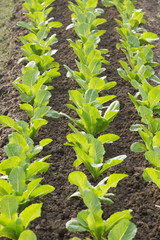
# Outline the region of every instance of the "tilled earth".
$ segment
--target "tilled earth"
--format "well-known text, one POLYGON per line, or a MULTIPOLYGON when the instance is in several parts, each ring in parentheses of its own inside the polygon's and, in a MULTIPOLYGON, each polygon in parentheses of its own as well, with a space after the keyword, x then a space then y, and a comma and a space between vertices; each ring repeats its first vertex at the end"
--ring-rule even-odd
MULTIPOLYGON (((143 169, 150 165, 144 158, 143 154, 135 154, 130 151, 130 145, 135 141, 139 141, 139 136, 135 133, 129 130, 130 126, 140 120, 134 107, 128 96, 128 92, 134 94, 134 90, 130 84, 121 79, 117 73, 117 69, 120 65, 118 61, 125 58, 122 52, 116 49, 116 45, 119 40, 119 36, 115 31, 116 24, 114 19, 120 17, 114 7, 109 8, 104 8, 105 12, 103 16, 108 21, 100 27, 106 30, 99 47, 109 49, 109 55, 110 66, 106 66, 106 74, 109 80, 113 80, 117 82, 117 86, 108 93, 115 94, 120 102, 121 110, 106 132, 120 135, 120 140, 113 144, 106 145, 106 152, 105 159, 122 154, 126 154, 127 158, 124 163, 113 168, 107 173, 127 173, 129 176, 119 183, 116 189, 112 189, 116 196, 113 199, 115 203, 111 206, 103 205, 104 219, 108 218, 113 212, 129 209, 133 209, 133 222, 137 225, 138 231, 135 240, 160 240, 160 209, 154 206, 160 204, 160 194, 159 190, 154 184, 145 182, 142 177, 143 169)), ((44 183, 53 185, 55 188, 55 192, 35 201, 37 202, 42 200, 44 202, 43 206, 42 217, 32 223, 31 227, 39 239, 44 240, 68 240, 75 236, 85 239, 87 234, 70 233, 66 230, 65 225, 67 221, 76 216, 79 211, 85 208, 85 207, 80 199, 75 199, 67 200, 67 197, 75 191, 75 187, 70 185, 68 181, 68 176, 70 172, 74 171, 73 162, 75 159, 75 154, 71 148, 63 145, 66 141, 66 135, 70 132, 67 119, 61 117, 60 119, 48 119, 48 123, 47 127, 42 128, 35 141, 39 141, 47 136, 53 139, 52 143, 46 147, 42 154, 44 156, 52 153, 50 160, 51 165, 49 170, 44 176, 44 183)), ((66 77, 66 71, 63 65, 67 65, 72 69, 76 69, 74 52, 66 39, 76 40, 77 37, 73 30, 66 30, 66 28, 71 22, 71 13, 68 8, 68 1, 64 0, 57 0, 52 4, 54 8, 51 15, 55 17, 55 21, 59 21, 63 23, 63 27, 55 30, 59 41, 54 47, 59 50, 55 57, 56 61, 60 63, 60 67, 61 77, 52 80, 54 88, 50 104, 56 111, 74 114, 67 109, 66 105, 69 101, 68 96, 68 90, 75 89, 77 86, 74 81, 66 77)), ((12 117, 16 119, 22 119, 27 120, 27 115, 18 108, 20 103, 19 94, 12 85, 12 81, 21 75, 21 65, 17 64, 18 59, 23 56, 19 48, 21 44, 17 37, 26 34, 26 31, 16 25, 16 21, 25 20, 22 7, 22 1, 19 1, 15 6, 12 17, 9 23, 10 35, 10 40, 7 47, 11 47, 11 54, 4 66, 4 70, 0 72, 0 109, 1 113, 12 117)), ((138 7, 142 8, 146 13, 146 17, 147 23, 145 28, 149 31, 160 34, 160 5, 157 0, 139 0, 138 7)), ((7 143, 10 130, 0 125, 0 160, 6 159, 3 148, 7 143)), ((160 42, 157 41, 155 51, 155 60, 159 61, 160 42)), ((84 168, 80 167, 79 169, 85 172, 90 180, 92 179, 84 168)), ((156 68, 157 73, 160 77, 159 68, 156 68)), ((102 7, 100 3, 99 7, 102 7)))

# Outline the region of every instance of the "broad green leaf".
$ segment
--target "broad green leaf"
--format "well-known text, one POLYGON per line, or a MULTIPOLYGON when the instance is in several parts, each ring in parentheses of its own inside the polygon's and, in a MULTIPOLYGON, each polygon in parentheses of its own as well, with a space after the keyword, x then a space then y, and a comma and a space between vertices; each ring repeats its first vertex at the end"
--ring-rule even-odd
POLYGON ((41 213, 42 203, 38 203, 40 204, 33 204, 23 210, 23 211, 20 215, 19 217, 22 222, 22 223, 26 229, 29 226, 30 222, 37 218, 41 216, 41 213))
POLYGON ((40 146, 43 147, 47 145, 53 141, 52 139, 48 138, 41 140, 39 143, 40 146))
POLYGON ((66 226, 67 230, 74 232, 82 232, 86 231, 86 228, 85 228, 79 224, 79 222, 75 219, 73 219, 69 221, 66 223, 66 226))
POLYGON ((27 112, 27 113, 30 118, 33 117, 33 107, 29 104, 25 103, 20 105, 20 109, 21 109, 27 112))
POLYGON ((153 115, 153 111, 151 109, 144 106, 140 106, 139 109, 140 114, 142 118, 142 122, 146 123, 147 125, 149 121, 150 123, 150 120, 153 115))
POLYGON ((140 124, 135 124, 130 127, 130 131, 137 131, 142 129, 142 128, 140 124))
POLYGON ((112 102, 109 106, 107 110, 107 112, 112 111, 119 111, 120 105, 118 101, 113 101, 115 102, 112 102))
POLYGON ((86 8, 96 8, 98 3, 98 0, 88 0, 86 6, 86 8))
POLYGON ((99 217, 102 213, 101 206, 99 199, 98 201, 98 198, 91 190, 87 189, 84 192, 83 196, 83 200, 85 204, 92 213, 96 215, 98 213, 100 213, 99 217))
POLYGON ((44 3, 45 8, 47 8, 51 3, 55 1, 56 0, 45 0, 44 3))
POLYGON ((36 36, 39 41, 40 42, 46 38, 47 36, 47 27, 42 27, 36 34, 36 36))
POLYGON ((23 28, 27 28, 29 31, 32 27, 33 29, 33 24, 32 23, 28 23, 21 21, 20 21, 16 23, 18 24, 16 25, 23 27, 23 28))
POLYGON ((31 88, 32 88, 32 87, 36 82, 38 80, 39 74, 40 74, 38 70, 30 70, 26 72, 25 71, 24 77, 22 81, 23 84, 25 84, 31 88))
POLYGON ((108 96, 100 97, 96 98, 96 101, 102 104, 107 102, 115 98, 117 96, 115 95, 110 95, 108 96))
POLYGON ((145 169, 144 170, 143 177, 146 181, 150 182, 151 181, 157 184, 159 188, 160 184, 160 171, 156 169, 152 168, 147 168, 145 169))
POLYGON ((9 143, 12 144, 16 144, 21 146, 22 148, 23 146, 23 150, 28 150, 29 148, 26 141, 25 137, 23 135, 16 132, 13 132, 11 136, 9 136, 9 143))
POLYGON ((36 188, 30 195, 31 198, 40 197, 41 197, 54 191, 55 188, 49 185, 43 185, 41 186, 36 188))
POLYGON ((29 124, 26 122, 22 120, 23 121, 17 121, 18 125, 22 128, 22 134, 25 134, 23 135, 26 139, 28 139, 26 138, 31 139, 28 141, 33 143, 33 140, 30 138, 28 137, 30 136, 28 136, 30 131, 29 130, 29 124))
POLYGON ((50 27, 57 28, 62 27, 62 23, 58 22, 51 22, 47 25, 50 27))
POLYGON ((92 168, 92 164, 94 164, 94 159, 89 156, 89 155, 79 148, 75 148, 77 159, 75 160, 73 165, 76 167, 77 167, 81 164, 83 163, 90 173, 95 177, 95 170, 93 166, 92 168))
POLYGON ((148 128, 146 132, 145 132, 142 130, 140 130, 138 131, 140 136, 144 142, 146 146, 146 150, 151 148, 149 147, 152 147, 153 143, 153 139, 154 139, 152 134, 149 130, 148 132, 148 128))
POLYGON ((102 4, 106 7, 114 6, 113 0, 102 0, 102 4))
POLYGON ((137 230, 136 226, 127 219, 124 219, 122 220, 116 224, 110 232, 108 238, 108 240, 131 240, 135 237, 137 230))
POLYGON ((104 197, 99 197, 100 201, 105 203, 109 205, 112 205, 114 203, 111 199, 104 197))
POLYGON ((97 49, 92 49, 94 50, 90 51, 89 55, 87 57, 87 61, 89 65, 93 60, 100 60, 101 58, 101 51, 97 49))
POLYGON ((40 178, 36 179, 28 183, 27 188, 27 190, 23 193, 23 197, 26 201, 27 200, 29 199, 31 194, 39 185, 39 184, 43 178, 40 178))
POLYGON ((97 90, 92 89, 88 89, 85 93, 84 97, 86 102, 87 103, 91 103, 95 101, 98 97, 98 93, 97 90))
POLYGON ((29 178, 34 176, 35 175, 39 172, 41 173, 45 173, 48 169, 50 164, 45 162, 35 162, 31 164, 27 170, 27 179, 29 179, 29 178))
POLYGON ((42 126, 47 124, 49 122, 47 120, 40 118, 34 120, 32 120, 31 131, 31 132, 29 136, 32 138, 34 137, 42 126))
POLYGON ((124 161, 124 159, 128 156, 124 155, 120 155, 120 156, 115 157, 106 161, 105 162, 103 165, 102 169, 100 170, 99 174, 103 174, 104 173, 110 168, 113 166, 117 165, 124 161))
POLYGON ((84 211, 79 212, 77 216, 77 219, 81 226, 82 225, 85 229, 86 227, 86 231, 90 230, 88 228, 88 224, 87 220, 89 215, 89 211, 84 210, 84 211))
POLYGON ((82 194, 84 190, 85 190, 88 186, 89 188, 88 183, 87 177, 83 172, 77 171, 70 173, 68 179, 70 183, 75 185, 78 186, 81 193, 82 194))
POLYGON ((16 220, 17 216, 18 202, 16 197, 15 196, 11 196, 7 195, 8 196, 4 196, 1 200, 1 215, 12 220, 16 220))
POLYGON ((96 74, 100 72, 97 72, 101 69, 101 65, 102 63, 100 59, 93 59, 88 66, 88 68, 93 75, 98 75, 96 74))
POLYGON ((130 82, 130 79, 126 73, 122 68, 118 68, 117 70, 119 75, 121 75, 119 76, 125 80, 130 82))
POLYGON ((143 22, 143 17, 145 13, 143 12, 134 12, 132 18, 132 19, 136 19, 140 25, 141 22, 142 24, 143 22))
POLYGON ((37 240, 37 238, 35 234, 30 230, 26 230, 22 232, 19 237, 18 240, 37 240))
POLYGON ((46 115, 47 117, 52 118, 59 118, 60 116, 60 115, 57 111, 53 110, 50 110, 46 115))
POLYGON ((132 217, 130 213, 133 211, 129 210, 123 210, 125 211, 115 213, 113 214, 107 219, 106 224, 105 232, 106 234, 109 233, 109 232, 117 223, 123 219, 128 219, 129 221, 132 217))
POLYGON ((142 143, 136 142, 132 144, 131 147, 131 151, 136 152, 143 152, 147 151, 147 149, 145 145, 142 143))
POLYGON ((12 157, 11 157, 5 160, 0 163, 0 173, 4 173, 5 175, 9 175, 10 171, 14 168, 18 166, 21 166, 22 162, 23 162, 22 159, 16 156, 12 157))
MULTIPOLYGON (((9 219, 8 217, 2 216, 2 215, 1 213, 0 220, 0 225, 4 227, 5 228, 1 228, 6 230, 3 231, 3 233, 7 232, 13 234, 14 236, 15 233, 13 229, 10 229, 6 227, 13 223, 14 220, 9 219), (7 231, 8 230, 10 231, 7 231)), ((6 235, 2 235, 2 231, 0 231, 0 236, 4 236, 6 235)))
POLYGON ((157 34, 150 32, 144 32, 141 37, 140 39, 145 41, 151 43, 159 39, 157 35, 157 34))
POLYGON ((3 196, 8 195, 10 195, 13 191, 12 185, 5 180, 1 179, 0 180, 0 200, 3 196))
POLYGON ((79 133, 72 133, 67 135, 67 139, 68 141, 73 143, 74 145, 80 147, 78 148, 82 148, 84 152, 88 152, 89 148, 87 139, 84 137, 86 136, 79 133))
POLYGON ((94 89, 98 91, 101 91, 105 85, 105 81, 103 79, 96 77, 92 78, 91 78, 88 85, 88 89, 94 89))
POLYGON ((84 104, 83 108, 78 110, 77 111, 77 112, 81 119, 81 122, 79 123, 83 124, 84 128, 88 134, 91 134, 96 135, 101 130, 103 129, 99 129, 106 124, 108 127, 108 123, 104 118, 103 120, 99 112, 95 107, 91 106, 88 104, 84 104))
POLYGON ((33 96, 28 96, 25 92, 21 94, 21 98, 20 96, 22 102, 28 103, 32 101, 33 100, 33 96))
POLYGON ((70 101, 74 101, 72 102, 79 108, 81 108, 84 102, 85 102, 83 96, 79 91, 75 90, 70 90, 69 93, 70 101))
POLYGON ((151 182, 151 181, 157 185, 159 189, 160 187, 160 171, 153 168, 148 168, 144 169, 143 177, 145 181, 151 182))
POLYGON ((160 169, 160 149, 159 148, 152 151, 153 150, 151 150, 145 153, 145 156, 146 158, 151 164, 159 169, 160 169))
POLYGON ((109 121, 110 122, 114 119, 117 114, 119 110, 119 106, 120 106, 118 101, 114 101, 114 102, 110 104, 106 111, 104 115, 105 119, 109 121))
POLYGON ((38 119, 38 118, 42 118, 49 112, 50 108, 49 106, 39 106, 39 107, 35 109, 34 114, 31 120, 38 119))
POLYGON ((97 26, 106 22, 106 19, 100 18, 98 18, 91 23, 96 26, 97 26))
POLYGON ((144 88, 143 87, 140 83, 137 83, 139 82, 135 80, 131 80, 131 83, 133 87, 138 89, 141 95, 143 100, 147 101, 148 97, 147 93, 146 93, 144 88))
POLYGON ((35 100, 35 104, 34 102, 35 106, 36 107, 44 105, 47 105, 49 101, 50 96, 51 98, 51 93, 48 91, 41 89, 43 90, 39 90, 36 95, 35 100))
POLYGON ((38 145, 37 145, 32 149, 32 153, 30 153, 34 156, 41 152, 43 148, 42 146, 38 145))
POLYGON ((158 87, 154 87, 149 93, 148 96, 148 100, 150 104, 151 109, 153 109, 153 107, 154 107, 159 103, 160 99, 160 86, 156 86, 158 87))
POLYGON ((77 30, 79 32, 77 33, 81 35, 79 36, 83 36, 88 37, 88 36, 90 33, 90 24, 86 23, 81 23, 83 24, 80 24, 77 30))
MULTIPOLYGON (((16 233, 14 229, 7 227, 5 227, 1 229, 0 232, 0 237, 6 237, 10 239, 16 239, 17 237, 16 233)), ((11 222, 8 223, 9 225, 10 223, 11 222)), ((7 221, 5 222, 7 223, 7 221)))
POLYGON ((83 194, 83 200, 85 204, 89 209, 89 213, 90 213, 88 217, 87 218, 88 227, 90 232, 95 238, 100 239, 101 239, 104 233, 104 222, 102 218, 102 215, 103 211, 102 211, 100 202, 98 198, 91 190, 87 189, 86 189, 83 194))
POLYGON ((15 167, 17 168, 13 168, 10 173, 9 176, 9 181, 16 193, 22 194, 23 192, 26 188, 26 184, 25 182, 26 178, 25 173, 22 167, 15 167))
POLYGON ((104 153, 105 153, 103 145, 100 141, 93 137, 92 137, 90 142, 88 143, 90 143, 89 154, 94 160, 94 161, 96 164, 101 163, 104 153))
POLYGON ((112 134, 103 134, 105 135, 101 135, 99 138, 98 136, 98 140, 102 142, 102 144, 107 143, 111 143, 119 139, 120 137, 118 135, 112 134))
POLYGON ((140 43, 138 38, 133 35, 132 35, 128 37, 127 41, 131 47, 132 48, 136 47, 134 48, 136 48, 140 46, 140 43))
POLYGON ((156 134, 153 138, 153 146, 155 146, 160 147, 160 131, 156 132, 156 134))
POLYGON ((100 196, 104 197, 108 190, 108 189, 117 187, 117 185, 119 182, 121 180, 126 177, 128 177, 128 175, 124 174, 113 174, 111 175, 110 175, 107 181, 107 184, 106 185, 102 185, 100 186, 101 192, 102 195, 100 196))
POLYGON ((6 126, 14 129, 19 132, 21 132, 22 128, 21 130, 21 126, 20 128, 17 123, 11 118, 10 117, 1 115, 0 118, 0 123, 6 126))

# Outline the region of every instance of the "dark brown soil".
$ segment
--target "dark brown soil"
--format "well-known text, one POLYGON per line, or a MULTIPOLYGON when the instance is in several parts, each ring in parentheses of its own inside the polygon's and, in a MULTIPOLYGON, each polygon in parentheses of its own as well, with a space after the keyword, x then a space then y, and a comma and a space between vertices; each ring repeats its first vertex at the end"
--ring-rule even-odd
MULTIPOLYGON (((117 195, 114 198, 115 203, 111 206, 104 205, 104 218, 107 218, 112 213, 126 209, 133 209, 133 222, 137 225, 138 231, 135 240, 160 240, 160 210, 154 206, 160 203, 160 193, 158 188, 153 184, 145 182, 142 177, 143 169, 149 166, 148 162, 144 159, 143 154, 135 154, 130 151, 130 145, 135 141, 139 140, 139 136, 135 133, 129 131, 130 126, 134 123, 140 122, 136 111, 128 96, 128 92, 134 93, 134 89, 126 82, 119 77, 117 73, 117 68, 120 67, 118 61, 125 58, 123 54, 116 49, 116 44, 119 40, 119 36, 115 29, 116 25, 114 18, 118 17, 117 11, 113 8, 105 8, 105 13, 103 17, 107 19, 107 23, 101 27, 107 30, 106 34, 102 37, 100 48, 107 48, 110 52, 109 60, 111 65, 107 66, 106 73, 109 80, 113 80, 117 82, 117 86, 112 91, 120 102, 121 110, 116 118, 111 124, 107 132, 118 134, 121 138, 115 143, 106 146, 106 152, 105 159, 122 154, 126 154, 128 156, 125 162, 111 169, 109 173, 127 173, 129 177, 120 182, 117 188, 112 191, 117 195)), ((43 151, 42 155, 53 154, 49 161, 51 164, 49 171, 44 175, 44 183, 54 185, 55 191, 42 199, 43 203, 42 217, 31 224, 31 228, 35 231, 38 239, 45 240, 69 240, 74 236, 78 236, 85 240, 86 234, 74 234, 67 231, 65 227, 66 222, 77 215, 80 210, 84 209, 83 203, 78 199, 67 200, 68 196, 75 191, 75 187, 71 186, 67 179, 70 172, 74 171, 73 162, 75 158, 75 154, 71 148, 63 145, 66 141, 66 136, 70 131, 68 124, 68 120, 64 118, 58 119, 48 119, 49 123, 46 127, 42 129, 36 139, 38 141, 47 136, 53 139, 53 142, 43 151)), ((69 112, 66 106, 68 102, 68 90, 77 88, 76 83, 70 79, 66 78, 66 71, 63 65, 68 65, 71 69, 75 69, 74 54, 66 39, 76 40, 76 34, 71 30, 65 31, 67 25, 71 23, 70 17, 71 13, 67 6, 68 4, 66 0, 58 0, 53 3, 54 8, 52 14, 55 18, 55 21, 62 21, 63 27, 56 30, 59 41, 55 48, 59 50, 55 57, 60 64, 61 77, 53 80, 54 89, 50 104, 55 110, 67 113, 69 112)), ((0 74, 0 108, 1 114, 9 115, 16 119, 27 119, 27 115, 19 110, 18 104, 20 103, 19 94, 12 86, 11 82, 21 75, 21 66, 17 64, 17 61, 22 55, 19 48, 20 43, 17 37, 26 34, 24 30, 15 25, 17 21, 24 19, 23 11, 21 7, 22 1, 19 1, 15 7, 11 21, 9 24, 11 29, 10 36, 11 36, 12 52, 11 57, 4 66, 4 70, 0 74)), ((157 17, 160 12, 160 6, 157 0, 139 0, 139 7, 145 9, 147 22, 146 26, 147 30, 160 34, 160 19, 157 17)), ((1 126, 0 129, 1 136, 0 143, 0 159, 5 159, 3 148, 7 143, 10 130, 1 126)), ((157 42, 155 50, 155 60, 159 60, 160 42, 157 42)), ((160 76, 159 71, 158 67, 157 72, 160 76)))

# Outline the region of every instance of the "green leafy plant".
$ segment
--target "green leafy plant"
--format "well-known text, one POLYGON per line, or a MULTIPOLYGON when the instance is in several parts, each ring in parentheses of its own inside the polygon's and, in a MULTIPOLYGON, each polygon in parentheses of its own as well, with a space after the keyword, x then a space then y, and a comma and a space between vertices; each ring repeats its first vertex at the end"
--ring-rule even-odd
POLYGON ((108 177, 106 177, 98 183, 95 187, 88 181, 87 177, 83 172, 77 171, 75 172, 70 173, 68 178, 71 184, 73 184, 77 186, 79 190, 79 191, 74 193, 69 197, 75 197, 77 196, 83 198, 83 194, 86 189, 88 189, 92 191, 99 199, 101 201, 105 202, 112 205, 113 201, 107 197, 112 196, 115 194, 109 193, 108 194, 109 189, 114 187, 114 189, 117 185, 119 181, 128 176, 129 175, 123 174, 113 174, 108 177))
POLYGON ((48 170, 50 163, 43 162, 51 155, 41 158, 34 159, 37 154, 41 152, 44 146, 48 144, 53 140, 49 139, 44 139, 40 141, 39 145, 34 146, 34 142, 28 137, 25 138, 21 135, 15 132, 9 137, 9 143, 4 149, 9 159, 3 160, 0 164, 0 173, 6 176, 6 180, 2 179, 0 181, 0 199, 5 195, 12 195, 16 196, 19 202, 21 209, 28 205, 29 202, 34 198, 38 196, 43 196, 53 191, 55 189, 49 185, 39 185, 43 178, 39 178, 37 174, 40 173, 44 173, 48 170))
POLYGON ((15 196, 11 196, 7 195, 9 196, 4 196, 1 200, 1 207, 0 226, 1 224, 0 235, 2 237, 6 237, 10 239, 17 240, 27 239, 35 240, 37 239, 35 235, 32 231, 28 230, 27 229, 31 221, 41 216, 41 211, 42 203, 37 204, 33 204, 26 208, 19 214, 17 213, 18 209, 18 201, 16 197, 15 196))
MULTIPOLYGON (((82 232, 86 231, 90 233, 92 237, 97 240, 103 240, 107 239, 106 237, 108 234, 108 240, 117 240, 121 239, 130 240, 134 238, 136 233, 136 228, 134 224, 129 221, 133 217, 130 215, 131 211, 129 210, 125 210, 121 212, 118 212, 110 216, 107 220, 103 220, 102 217, 103 211, 102 211, 100 202, 98 198, 94 192, 88 189, 85 189, 83 193, 83 200, 88 209, 83 211, 79 212, 76 219, 73 219, 68 222, 67 222, 66 226, 68 230, 77 232, 82 232)), ((72 238, 75 239, 79 239, 77 238, 72 238)))
POLYGON ((118 164, 122 162, 126 157, 126 155, 123 155, 112 158, 107 160, 103 163, 103 157, 105 153, 103 144, 106 143, 110 143, 120 138, 116 135, 112 134, 106 134, 102 135, 97 139, 93 137, 95 136, 78 132, 77 132, 75 133, 69 134, 67 137, 68 141, 74 143, 71 145, 72 144, 68 144, 72 146, 76 153, 77 158, 74 163, 74 166, 78 167, 82 162, 96 180, 100 175, 101 175, 106 172, 109 168, 118 164))

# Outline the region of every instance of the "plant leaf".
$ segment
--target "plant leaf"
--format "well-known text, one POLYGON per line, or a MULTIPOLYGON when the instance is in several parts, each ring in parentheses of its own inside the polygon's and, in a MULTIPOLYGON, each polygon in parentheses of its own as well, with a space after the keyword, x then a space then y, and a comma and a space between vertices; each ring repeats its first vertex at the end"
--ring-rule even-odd
POLYGON ((28 227, 30 222, 37 218, 41 216, 41 213, 42 203, 37 203, 39 204, 33 204, 26 208, 25 209, 20 215, 19 217, 21 220, 24 227, 26 228, 28 227))

